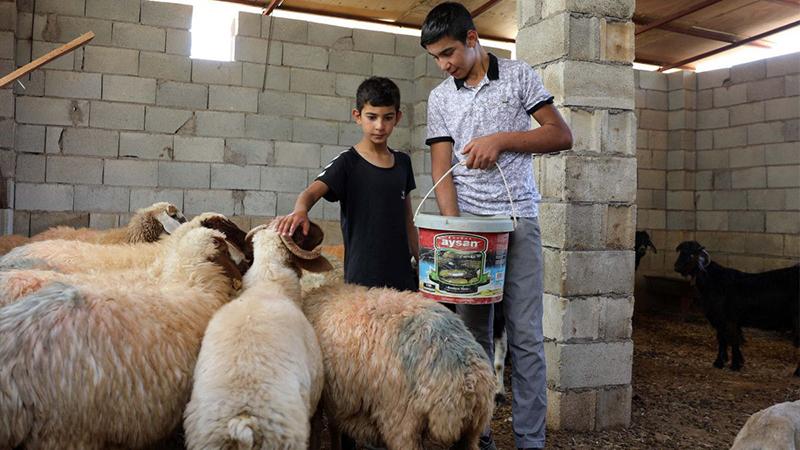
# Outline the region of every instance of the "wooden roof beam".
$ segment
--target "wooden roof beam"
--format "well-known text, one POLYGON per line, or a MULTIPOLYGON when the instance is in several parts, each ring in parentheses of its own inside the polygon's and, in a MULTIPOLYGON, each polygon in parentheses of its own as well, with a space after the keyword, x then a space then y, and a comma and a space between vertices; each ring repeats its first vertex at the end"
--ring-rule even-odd
POLYGON ((489 0, 482 5, 471 12, 472 18, 474 19, 488 10, 494 6, 502 0, 489 0))
POLYGON ((664 18, 655 21, 643 27, 635 32, 635 36, 668 23, 688 15, 722 1, 723 0, 706 0, 704 1, 684 10, 678 12, 664 18))
POLYGON ((694 56, 680 61, 663 66, 658 70, 662 72, 673 68, 682 66, 732 49, 748 43, 755 41, 800 25, 800 20, 796 21, 742 40, 736 42, 729 45, 694 56))
MULTIPOLYGON (((657 28, 671 32, 711 40, 730 43, 734 43, 744 38, 732 34, 704 28, 692 27, 676 24, 663 24, 657 28)), ((633 20, 636 25, 646 25, 652 23, 654 20, 638 15, 634 15, 633 20)), ((754 46, 764 48, 772 48, 770 44, 756 41, 748 44, 754 46)))

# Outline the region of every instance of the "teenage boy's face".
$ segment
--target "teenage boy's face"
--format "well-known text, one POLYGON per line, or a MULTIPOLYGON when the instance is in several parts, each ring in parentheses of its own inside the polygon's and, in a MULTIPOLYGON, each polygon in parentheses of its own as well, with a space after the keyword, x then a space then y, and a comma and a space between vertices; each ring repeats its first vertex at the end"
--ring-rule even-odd
POLYGON ((468 76, 476 60, 477 48, 476 50, 477 34, 473 29, 467 33, 467 40, 465 44, 460 41, 451 37, 447 36, 427 46, 425 50, 433 57, 439 68, 457 79, 462 79, 468 76))
POLYGON ((369 103, 365 103, 361 111, 354 109, 352 114, 357 124, 361 126, 363 134, 375 144, 385 144, 401 117, 401 112, 396 110, 394 106, 373 106, 369 103))

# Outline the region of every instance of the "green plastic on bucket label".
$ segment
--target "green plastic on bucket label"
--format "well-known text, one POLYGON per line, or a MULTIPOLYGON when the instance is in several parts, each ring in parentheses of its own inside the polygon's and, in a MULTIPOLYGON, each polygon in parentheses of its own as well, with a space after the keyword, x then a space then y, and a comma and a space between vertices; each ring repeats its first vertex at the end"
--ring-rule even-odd
POLYGON ((423 295, 436 301, 447 303, 474 304, 496 303, 502 300, 509 232, 513 230, 513 223, 509 217, 450 217, 421 214, 415 218, 415 223, 419 229, 420 249, 419 274, 419 289, 423 295))

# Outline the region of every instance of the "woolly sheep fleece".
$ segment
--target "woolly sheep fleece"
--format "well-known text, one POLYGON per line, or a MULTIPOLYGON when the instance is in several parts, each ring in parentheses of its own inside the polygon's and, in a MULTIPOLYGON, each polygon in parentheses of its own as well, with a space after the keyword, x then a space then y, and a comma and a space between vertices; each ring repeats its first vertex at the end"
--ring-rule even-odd
POLYGON ((800 401, 777 404, 756 413, 751 416, 737 435, 731 450, 800 450, 800 401))

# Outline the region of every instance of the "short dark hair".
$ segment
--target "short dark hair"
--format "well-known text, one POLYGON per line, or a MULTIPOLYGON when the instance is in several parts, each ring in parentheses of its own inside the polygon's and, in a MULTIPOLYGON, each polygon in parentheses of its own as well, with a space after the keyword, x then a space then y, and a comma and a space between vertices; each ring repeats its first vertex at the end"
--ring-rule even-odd
POLYGON ((356 98, 356 107, 358 111, 361 111, 366 103, 376 107, 391 106, 395 107, 396 111, 399 111, 401 106, 400 93, 398 86, 390 79, 383 77, 377 77, 373 76, 364 80, 357 89, 356 98))
POLYGON ((440 4, 432 9, 426 17, 422 26, 420 42, 422 47, 427 48, 427 46, 436 42, 445 37, 450 37, 466 44, 467 34, 470 30, 476 30, 471 13, 462 4, 454 2, 446 2, 440 4))

